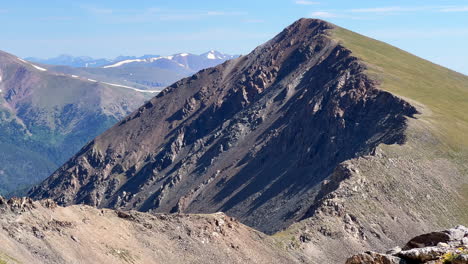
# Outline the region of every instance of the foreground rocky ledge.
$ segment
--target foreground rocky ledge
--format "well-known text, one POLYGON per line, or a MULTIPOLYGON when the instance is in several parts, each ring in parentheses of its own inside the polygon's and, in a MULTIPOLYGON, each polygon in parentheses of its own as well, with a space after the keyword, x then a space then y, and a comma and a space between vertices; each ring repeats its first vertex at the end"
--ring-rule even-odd
POLYGON ((436 264, 440 263, 453 264, 468 264, 468 228, 462 226, 458 226, 448 230, 420 235, 412 239, 402 248, 396 247, 388 251, 384 254, 370 251, 353 256, 346 261, 346 264, 406 264, 421 263, 436 264))
POLYGON ((50 200, 34 201, 28 198, 15 198, 7 200, 0 197, 0 264, 37 263, 61 263, 204 263, 299 263, 298 259, 278 247, 273 239, 244 225, 222 213, 199 215, 177 214, 152 214, 129 211, 103 210, 88 206, 80 205, 62 207, 50 200))

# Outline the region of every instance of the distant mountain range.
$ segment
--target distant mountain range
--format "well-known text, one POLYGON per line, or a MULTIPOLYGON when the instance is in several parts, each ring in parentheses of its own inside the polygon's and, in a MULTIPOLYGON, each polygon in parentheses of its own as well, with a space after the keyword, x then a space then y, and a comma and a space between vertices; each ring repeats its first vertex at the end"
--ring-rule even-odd
POLYGON ((23 188, 27 187, 45 178, 76 152, 87 142, 117 122, 153 96, 150 92, 139 92, 120 85, 101 82, 91 79, 83 78, 49 71, 44 65, 33 64, 15 56, 0 51, 0 195, 23 188))
POLYGON ((161 89, 184 77, 189 76, 203 69, 215 66, 233 58, 240 57, 237 55, 229 55, 212 50, 205 53, 198 55, 187 53, 180 53, 169 56, 151 55, 145 55, 140 57, 130 56, 120 56, 113 59, 96 59, 85 56, 75 57, 68 55, 61 55, 57 57, 48 59, 43 59, 31 57, 25 58, 25 60, 39 64, 43 67, 52 71, 62 73, 108 82, 121 84, 141 89, 161 89))

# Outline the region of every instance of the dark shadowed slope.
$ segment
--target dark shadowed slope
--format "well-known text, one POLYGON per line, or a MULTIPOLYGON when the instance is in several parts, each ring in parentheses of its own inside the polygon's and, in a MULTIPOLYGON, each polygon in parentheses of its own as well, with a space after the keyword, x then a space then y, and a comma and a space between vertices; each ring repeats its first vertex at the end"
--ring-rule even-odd
POLYGON ((260 230, 271 233, 279 230, 302 218, 313 204, 323 182, 341 162, 372 152, 378 144, 404 143, 405 118, 416 113, 415 108, 390 93, 377 89, 376 83, 365 74, 365 66, 345 48, 326 35, 332 25, 322 21, 303 19, 293 24, 277 36, 248 55, 204 71, 174 84, 119 124, 97 138, 30 194, 36 198, 51 197, 63 204, 85 203, 101 207, 122 208, 161 212, 210 212, 223 211, 260 230))
POLYGON ((81 80, 68 76, 58 75, 6 53, 0 52, 0 193, 4 194, 39 182, 48 176, 74 154, 87 142, 120 120, 147 100, 149 95, 131 90, 87 80, 81 80))

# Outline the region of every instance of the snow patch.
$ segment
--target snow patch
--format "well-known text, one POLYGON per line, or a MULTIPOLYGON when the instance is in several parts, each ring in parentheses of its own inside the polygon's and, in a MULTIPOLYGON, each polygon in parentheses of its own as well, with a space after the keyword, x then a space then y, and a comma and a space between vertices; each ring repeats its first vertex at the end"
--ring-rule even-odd
POLYGON ((80 77, 76 75, 71 75, 71 77, 76 78, 80 77))
POLYGON ((122 65, 134 62, 142 62, 146 60, 142 59, 133 59, 131 60, 127 60, 121 61, 111 65, 105 66, 102 68, 110 68, 122 66, 122 65))
POLYGON ((26 61, 18 57, 17 58, 18 60, 22 62, 26 63, 32 66, 38 70, 43 71, 47 71, 47 69, 37 66, 26 61))
POLYGON ((183 53, 179 54, 180 56, 185 57, 189 55, 188 53, 183 53))
POLYGON ((149 93, 158 93, 161 91, 157 90, 143 90, 127 86, 123 85, 110 83, 106 82, 102 82, 105 84, 107 84, 113 86, 129 89, 131 89, 138 92, 149 93))
POLYGON ((88 81, 93 82, 97 82, 97 80, 91 79, 87 79, 88 81))
POLYGON ((41 71, 46 71, 48 70, 41 67, 37 66, 33 64, 29 64, 32 66, 37 69, 41 71))
POLYGON ((218 58, 211 52, 207 54, 207 58, 210 59, 214 60, 214 59, 218 58))

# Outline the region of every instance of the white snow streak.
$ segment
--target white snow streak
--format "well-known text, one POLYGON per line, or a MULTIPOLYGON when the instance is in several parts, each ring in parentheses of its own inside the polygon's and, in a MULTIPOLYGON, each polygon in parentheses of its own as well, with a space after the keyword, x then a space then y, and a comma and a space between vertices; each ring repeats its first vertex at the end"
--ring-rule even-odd
POLYGON ((134 59, 132 60, 127 60, 121 61, 111 65, 105 66, 102 68, 110 68, 122 66, 122 65, 134 62, 142 62, 146 60, 142 59, 134 59))
POLYGON ((48 70, 41 67, 37 66, 33 64, 29 64, 32 66, 37 69, 41 71, 46 71, 48 70))
POLYGON ((128 89, 131 89, 138 92, 149 93, 158 93, 161 91, 157 90, 143 90, 127 86, 123 85, 110 83, 106 82, 102 82, 105 84, 107 84, 113 86, 120 87, 128 89))

